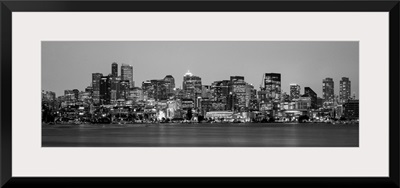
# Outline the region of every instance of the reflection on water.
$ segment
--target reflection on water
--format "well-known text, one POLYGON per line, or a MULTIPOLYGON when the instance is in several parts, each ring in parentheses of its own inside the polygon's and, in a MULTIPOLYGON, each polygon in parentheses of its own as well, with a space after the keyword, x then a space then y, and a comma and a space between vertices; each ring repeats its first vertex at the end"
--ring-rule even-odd
POLYGON ((227 124, 216 124, 144 124, 122 125, 43 125, 42 132, 42 146, 45 147, 359 147, 359 125, 307 124, 284 124, 280 123, 272 124, 253 123, 227 124))

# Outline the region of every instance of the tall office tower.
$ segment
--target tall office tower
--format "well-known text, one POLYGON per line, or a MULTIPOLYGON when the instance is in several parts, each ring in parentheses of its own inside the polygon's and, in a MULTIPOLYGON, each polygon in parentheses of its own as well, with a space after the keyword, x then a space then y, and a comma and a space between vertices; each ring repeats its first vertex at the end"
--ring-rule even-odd
POLYGON ((127 80, 120 80, 120 84, 119 97, 120 99, 124 99, 126 100, 128 98, 130 90, 130 82, 127 80))
POLYGON ((186 94, 186 97, 189 98, 195 98, 198 94, 200 97, 202 87, 201 78, 198 76, 194 76, 189 70, 183 77, 183 89, 186 94))
POLYGON ((142 86, 141 90, 143 97, 143 99, 147 100, 152 99, 159 101, 160 100, 164 100, 168 99, 167 90, 167 85, 165 80, 163 79, 152 79, 154 80, 149 80, 142 82, 142 86))
POLYGON ((340 87, 339 94, 340 102, 343 103, 347 102, 351 97, 351 82, 348 77, 342 77, 342 80, 340 80, 340 87))
POLYGON ((311 97, 311 107, 312 109, 316 109, 317 107, 317 94, 309 87, 305 87, 305 91, 304 94, 310 97, 311 97))
POLYGON ((246 107, 250 108, 250 109, 254 110, 256 109, 258 105, 257 104, 257 92, 253 85, 251 84, 247 84, 246 87, 246 107))
MULTIPOLYGON (((231 76, 230 79, 231 84, 230 82, 231 87, 230 90, 232 95, 234 95, 237 100, 238 101, 234 101, 235 104, 231 104, 230 107, 233 105, 236 105, 238 109, 244 108, 248 102, 246 104, 246 87, 247 83, 244 80, 244 76, 231 76)), ((233 108, 229 108, 231 109, 233 108)))
POLYGON ((98 104, 100 101, 100 85, 101 77, 103 76, 102 73, 92 73, 92 98, 95 104, 98 104))
POLYGON ((133 66, 125 64, 122 64, 121 67, 121 80, 128 81, 129 81, 129 85, 131 89, 132 88, 134 87, 133 74, 133 66))
POLYGON ((213 97, 214 101, 224 104, 227 110, 228 104, 228 98, 230 90, 230 80, 223 80, 221 81, 214 81, 211 86, 211 90, 213 97))
POLYGON ((103 104, 110 104, 111 96, 111 81, 110 76, 102 76, 100 82, 100 103, 103 104))
POLYGON ((164 79, 166 86, 167 95, 169 96, 173 95, 175 86, 175 81, 172 75, 167 75, 164 79))
POLYGON ((143 81, 142 84, 142 89, 144 100, 153 99, 154 99, 154 93, 153 91, 154 89, 150 80, 146 80, 148 81, 143 81))
POLYGON ((333 102, 334 98, 334 82, 332 78, 327 78, 323 79, 323 89, 322 87, 323 93, 323 97, 325 101, 329 102, 333 102))
POLYGON ((120 81, 121 81, 120 77, 115 77, 113 76, 115 75, 111 74, 112 77, 110 78, 111 86, 110 97, 111 101, 116 102, 120 97, 120 81))
POLYGON ((300 91, 301 89, 300 85, 293 83, 294 84, 290 84, 290 96, 291 100, 295 99, 299 99, 300 95, 300 91))
POLYGON ((112 62, 112 70, 111 71, 112 77, 118 77, 118 65, 115 61, 113 64, 112 62))
POLYGON ((281 74, 279 73, 265 73, 264 80, 264 88, 266 96, 265 96, 267 100, 278 100, 279 102, 281 95, 281 74))
POLYGON ((154 99, 158 101, 159 100, 163 100, 167 99, 167 89, 166 84, 164 79, 154 79, 149 81, 151 82, 153 89, 154 94, 153 92, 154 99))

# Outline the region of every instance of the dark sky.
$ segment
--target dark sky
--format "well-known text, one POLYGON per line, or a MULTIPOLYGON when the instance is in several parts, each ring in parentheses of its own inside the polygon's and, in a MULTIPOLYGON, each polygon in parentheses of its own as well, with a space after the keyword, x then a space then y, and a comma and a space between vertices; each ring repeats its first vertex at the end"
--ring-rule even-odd
POLYGON ((253 84, 258 91, 264 74, 271 72, 281 73, 282 79, 282 90, 288 93, 290 83, 298 83, 301 87, 301 93, 304 93, 304 87, 311 87, 321 98, 322 92, 322 79, 329 77, 333 78, 335 83, 335 94, 339 94, 339 82, 342 77, 349 77, 351 82, 351 92, 359 96, 359 42, 335 42, 329 41, 325 42, 285 41, 159 41, 100 41, 43 41, 42 46, 42 89, 46 91, 55 91, 57 96, 63 95, 65 89, 74 89, 83 90, 90 85, 92 73, 98 72, 107 75, 111 72, 111 63, 116 61, 119 65, 118 70, 120 75, 120 67, 122 63, 133 65, 135 86, 141 87, 142 81, 153 79, 161 79, 170 73, 175 79, 176 87, 181 87, 183 75, 189 70, 193 74, 201 77, 203 85, 208 85, 217 80, 228 80, 232 75, 244 76, 246 82, 253 84))

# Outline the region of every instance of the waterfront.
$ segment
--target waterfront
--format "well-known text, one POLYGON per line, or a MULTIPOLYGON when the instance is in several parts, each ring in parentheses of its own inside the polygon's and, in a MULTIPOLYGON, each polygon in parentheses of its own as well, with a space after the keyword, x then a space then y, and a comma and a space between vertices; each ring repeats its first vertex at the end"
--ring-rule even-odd
POLYGON ((220 123, 177 124, 169 123, 163 124, 124 124, 126 125, 100 124, 66 125, 42 125, 42 147, 359 147, 359 124, 337 124, 315 123, 293 123, 289 124, 281 123, 238 123, 236 124, 220 123))

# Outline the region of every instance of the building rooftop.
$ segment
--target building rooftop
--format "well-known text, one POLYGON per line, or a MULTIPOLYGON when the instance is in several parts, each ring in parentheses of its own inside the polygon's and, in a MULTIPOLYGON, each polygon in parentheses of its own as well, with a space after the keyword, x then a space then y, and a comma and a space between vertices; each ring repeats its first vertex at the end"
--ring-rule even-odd
POLYGON ((188 72, 183 75, 185 76, 193 76, 193 75, 188 69, 188 72))

